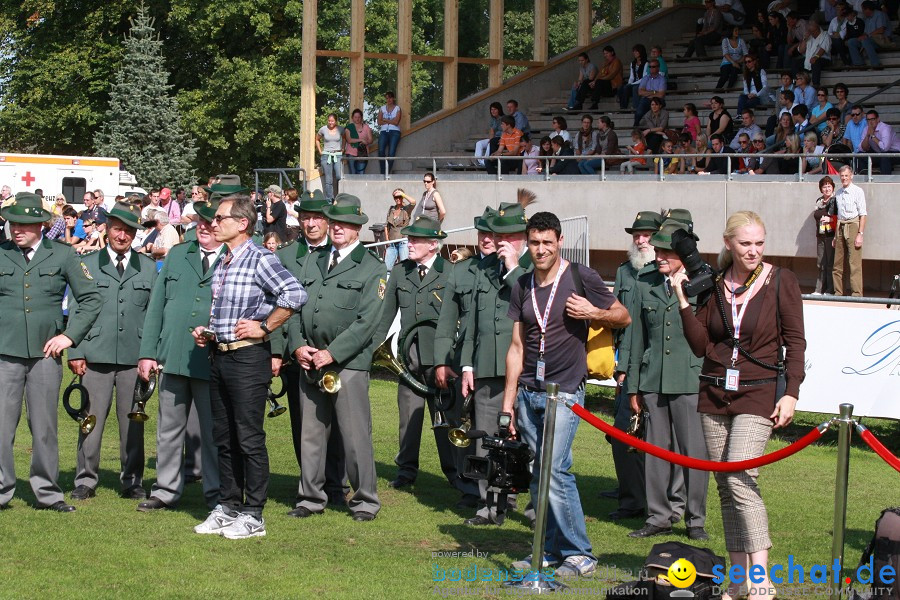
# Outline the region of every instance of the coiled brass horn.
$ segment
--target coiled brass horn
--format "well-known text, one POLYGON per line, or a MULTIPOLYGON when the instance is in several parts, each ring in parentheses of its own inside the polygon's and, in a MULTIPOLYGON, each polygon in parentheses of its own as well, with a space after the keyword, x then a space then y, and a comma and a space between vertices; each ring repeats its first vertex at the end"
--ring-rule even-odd
POLYGON ((398 340, 398 351, 400 364, 405 374, 400 376, 408 385, 423 395, 430 395, 434 400, 434 412, 432 429, 438 429, 451 428, 444 412, 452 408, 454 397, 451 389, 450 401, 445 407, 441 403, 442 390, 429 386, 426 382, 416 379, 409 366, 409 358, 413 343, 416 338, 412 333, 422 327, 437 328, 437 319, 423 319, 412 324, 401 330, 398 340))
POLYGON ((77 384, 74 378, 64 392, 62 402, 65 409, 69 416, 79 424, 79 428, 82 434, 86 436, 91 433, 96 424, 96 416, 87 413, 89 405, 89 394, 87 389, 82 384, 79 376, 77 384), (78 409, 72 407, 70 401, 71 394, 76 391, 80 393, 81 397, 81 403, 78 409))
POLYGON ((308 383, 315 385, 323 392, 333 394, 337 393, 341 388, 342 384, 339 375, 336 371, 327 371, 323 372, 316 370, 305 371, 305 376, 308 383))
POLYGON ((155 372, 150 372, 147 382, 137 376, 134 389, 134 410, 127 415, 130 420, 138 422, 146 422, 150 417, 145 411, 145 405, 150 399, 157 386, 157 378, 155 372))
POLYGON ((468 447, 472 441, 466 436, 472 425, 471 415, 473 400, 473 395, 470 393, 465 399, 463 403, 462 410, 461 424, 457 427, 453 428, 448 431, 448 437, 451 443, 456 446, 462 448, 468 447))
POLYGON ((268 390, 267 399, 268 403, 271 408, 267 415, 268 418, 272 418, 282 415, 288 408, 277 403, 277 399, 284 396, 287 391, 283 377, 279 377, 282 383, 281 390, 276 393, 272 388, 271 381, 268 390))

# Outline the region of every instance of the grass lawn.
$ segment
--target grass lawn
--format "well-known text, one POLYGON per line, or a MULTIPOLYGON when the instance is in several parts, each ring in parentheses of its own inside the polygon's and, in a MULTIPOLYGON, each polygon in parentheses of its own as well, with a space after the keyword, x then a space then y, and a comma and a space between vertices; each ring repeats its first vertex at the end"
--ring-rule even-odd
MULTIPOLYGON (((382 510, 373 523, 353 523, 346 510, 329 510, 323 515, 299 520, 284 515, 292 507, 298 479, 287 416, 266 421, 272 475, 266 512, 268 537, 241 541, 194 534, 190 528, 207 516, 200 485, 190 485, 176 511, 147 514, 135 512, 136 501, 119 499, 117 427, 111 414, 104 436, 101 482, 96 498, 78 504, 75 514, 59 514, 31 509, 34 499, 28 481, 31 439, 24 417, 19 426, 15 447, 18 482, 12 509, 0 514, 0 598, 346 598, 424 598, 467 584, 469 597, 507 597, 477 583, 434 583, 434 573, 454 569, 504 569, 530 552, 532 534, 522 513, 514 513, 502 528, 467 528, 461 522, 472 513, 453 508, 459 495, 448 487, 439 469, 430 431, 425 431, 422 447, 422 469, 412 492, 391 490, 386 484, 395 474, 393 458, 397 448, 396 384, 386 379, 373 381, 371 394, 375 450, 382 510), (433 558, 437 551, 477 551, 477 558, 433 558)), ((767 503, 774 546, 770 561, 786 563, 789 553, 802 565, 829 564, 833 512, 836 434, 828 432, 822 442, 789 459, 764 468, 760 480, 767 503)), ((582 423, 575 441, 574 467, 595 553, 609 574, 574 584, 597 598, 610 582, 631 579, 624 570, 637 572, 653 544, 663 539, 635 540, 625 535, 642 524, 640 518, 614 524, 605 518, 616 502, 598 497, 600 491, 616 487, 610 448, 599 431, 582 423)), ((867 449, 854 442, 851 458, 846 564, 854 568, 882 508, 900 503, 899 475, 867 449)), ((67 495, 73 489, 77 426, 60 407, 60 482, 67 495)), ((709 548, 724 555, 724 540, 715 484, 710 482, 708 509, 709 548)), ((769 451, 780 448, 826 418, 822 415, 799 415, 799 423, 769 443, 769 451)), ((148 406, 146 488, 154 481, 156 398, 148 406)), ((866 419, 866 423, 895 453, 900 449, 896 423, 866 419)), ((609 420, 610 398, 595 390, 589 397, 589 407, 609 420)), ((687 541, 681 522, 673 539, 687 541)), ((795 597, 824 597, 810 592, 795 597)))

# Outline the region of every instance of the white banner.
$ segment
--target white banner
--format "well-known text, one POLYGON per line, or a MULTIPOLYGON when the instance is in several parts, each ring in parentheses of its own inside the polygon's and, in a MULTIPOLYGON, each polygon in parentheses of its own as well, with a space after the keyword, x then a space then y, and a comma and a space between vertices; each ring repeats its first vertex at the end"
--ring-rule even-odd
POLYGON ((878 308, 835 306, 806 303, 804 307, 805 330, 807 342, 806 359, 806 377, 801 387, 798 410, 837 414, 839 403, 850 403, 854 405, 853 416, 867 416, 900 419, 900 311, 885 309, 883 304, 878 308))

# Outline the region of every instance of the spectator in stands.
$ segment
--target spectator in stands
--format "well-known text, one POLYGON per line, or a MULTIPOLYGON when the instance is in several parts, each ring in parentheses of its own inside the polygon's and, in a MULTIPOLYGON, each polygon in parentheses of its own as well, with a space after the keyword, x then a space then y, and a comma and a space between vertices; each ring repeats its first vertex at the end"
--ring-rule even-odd
POLYGON ((861 50, 864 50, 872 67, 880 67, 881 64, 876 45, 872 37, 866 35, 866 22, 863 18, 858 18, 857 11, 851 7, 848 10, 848 17, 845 26, 845 43, 849 54, 850 62, 855 66, 863 66, 864 62, 862 57, 861 50))
POLYGON ((402 188, 398 188, 393 191, 393 201, 388 210, 385 223, 385 230, 386 240, 394 242, 386 245, 384 259, 388 274, 394 264, 408 258, 408 244, 400 231, 410 223, 410 216, 416 202, 414 198, 406 194, 402 188))
MULTIPOLYGON (((402 109, 395 104, 395 96, 393 91, 385 92, 385 103, 379 110, 376 117, 376 121, 379 126, 378 153, 379 157, 395 157, 401 135, 400 124, 402 116, 402 109)), ((381 174, 385 174, 385 162, 387 162, 388 170, 393 171, 393 160, 384 161, 380 160, 379 165, 381 174)))
POLYGON ((803 172, 809 174, 819 174, 823 172, 824 162, 823 164, 824 147, 818 143, 818 139, 815 133, 811 131, 805 134, 803 138, 803 143, 802 152, 806 157, 803 163, 803 172))
POLYGON ((156 227, 157 235, 149 251, 150 255, 157 260, 162 260, 168 253, 172 247, 180 242, 180 238, 174 227, 169 221, 168 216, 164 210, 157 210, 155 214, 156 227))
POLYGON ((782 143, 788 135, 789 135, 795 132, 792 114, 788 112, 783 112, 778 119, 778 125, 773 134, 766 139, 766 142, 769 146, 782 143))
MULTIPOLYGON (((424 216, 440 223, 443 222, 446 216, 446 208, 441 195, 437 188, 436 176, 430 172, 426 172, 423 177, 423 181, 424 191, 419 203, 415 205, 410 217, 410 222, 414 223, 420 216, 424 216)), ((520 167, 520 161, 511 161, 517 163, 517 170, 512 172, 517 172, 520 167)))
POLYGON ((725 87, 734 87, 738 75, 742 70, 744 57, 748 55, 748 47, 746 43, 740 36, 740 27, 735 26, 731 30, 731 35, 722 39, 721 43, 722 57, 722 61, 720 67, 720 74, 715 90, 720 91, 725 87))
POLYGON ((640 158, 647 152, 647 146, 641 129, 637 128, 632 131, 632 144, 627 146, 629 159, 620 165, 620 174, 633 174, 635 168, 646 168, 646 158, 640 158))
MULTIPOLYGON (((608 116, 604 115, 598 119, 598 126, 596 132, 596 145, 593 154, 598 155, 616 155, 620 154, 617 137, 611 120, 608 116)), ((595 159, 578 161, 579 172, 583 174, 595 174, 597 169, 601 168, 601 165, 604 159, 599 158, 595 159)), ((621 163, 622 161, 618 159, 605 159, 607 168, 621 163)))
MULTIPOLYGON (((880 120, 879 113, 871 108, 866 114, 867 130, 861 144, 861 151, 869 153, 900 153, 900 138, 890 125, 880 120)), ((873 160, 878 163, 882 175, 888 175, 892 173, 893 159, 887 155, 873 160)))
POLYGON ((787 46, 785 52, 784 67, 790 67, 794 58, 802 57, 802 50, 799 46, 807 36, 807 21, 801 18, 797 12, 793 10, 786 15, 787 27, 787 46))
POLYGON ((630 64, 628 81, 619 88, 618 93, 619 106, 621 110, 627 109, 633 94, 634 89, 639 87, 644 75, 645 68, 647 61, 646 47, 641 44, 636 44, 632 50, 634 59, 630 64))
POLYGON ((662 106, 662 100, 654 97, 651 101, 651 106, 650 111, 643 116, 639 125, 645 139, 647 145, 654 154, 658 153, 666 131, 669 127, 669 114, 662 106))
POLYGON ((538 156, 543 158, 538 166, 538 173, 549 172, 550 161, 546 158, 542 157, 549 157, 553 156, 553 149, 550 135, 541 138, 539 152, 538 156))
POLYGON ((865 21, 865 33, 874 43, 877 48, 881 49, 892 50, 896 48, 891 36, 890 23, 886 14, 882 11, 878 9, 877 3, 867 0, 862 3, 862 10, 865 21))
POLYGON ((785 63, 785 56, 787 49, 787 43, 788 29, 784 14, 773 11, 768 13, 769 26, 767 33, 767 38, 766 51, 770 56, 774 55, 777 57, 776 64, 776 68, 782 68, 785 63))
POLYGON ((744 25, 746 18, 745 10, 740 0, 716 0, 716 4, 721 12, 726 29, 728 26, 741 27, 744 25))
POLYGON ((810 108, 815 104, 815 89, 811 84, 811 77, 809 73, 805 71, 798 71, 795 77, 794 97, 796 103, 804 105, 810 108))
POLYGON ((733 131, 732 117, 725 108, 723 99, 719 96, 713 96, 710 101, 712 112, 709 114, 706 132, 711 141, 713 135, 717 134, 727 139, 731 138, 733 131))
POLYGON ((299 194, 296 188, 291 187, 284 190, 283 199, 287 215, 286 221, 287 229, 286 237, 279 243, 284 243, 296 239, 299 234, 300 230, 299 212, 295 208, 299 201, 299 194))
POLYGON ((710 146, 709 137, 704 131, 698 135, 693 153, 703 155, 693 159, 692 170, 693 173, 699 173, 705 170, 709 165, 712 153, 710 146))
POLYGON ((560 136, 554 136, 551 141, 554 152, 555 159, 551 161, 550 170, 550 175, 576 175, 580 173, 577 161, 572 158, 561 158, 575 156, 572 147, 560 136))
MULTIPOLYGON (((849 9, 848 5, 843 2, 838 2, 835 8, 837 14, 830 20, 826 35, 830 37, 832 46, 831 51, 833 59, 840 58, 844 65, 852 64, 848 46, 846 42, 848 13, 849 9)), ((829 4, 829 0, 822 0, 822 4, 829 4)))
POLYGON ((615 51, 612 46, 607 46, 603 48, 604 60, 604 64, 600 66, 594 79, 590 84, 592 89, 591 96, 593 102, 591 109, 598 109, 599 98, 604 97, 611 97, 615 96, 618 90, 623 84, 623 66, 620 60, 616 55, 615 51))
POLYGON ((819 86, 820 82, 822 69, 830 67, 831 63, 831 39, 826 32, 822 30, 818 22, 811 20, 807 26, 807 37, 804 42, 804 52, 802 60, 795 60, 794 65, 795 70, 799 69, 801 63, 804 68, 811 73, 811 81, 814 86, 819 86))
POLYGON ((540 162, 536 157, 540 154, 540 147, 531 140, 531 136, 527 134, 523 135, 522 154, 525 157, 522 162, 522 167, 521 174, 540 174, 539 168, 540 162))
POLYGON ((507 114, 513 117, 515 125, 515 128, 522 132, 522 135, 526 133, 530 134, 530 125, 527 116, 519 110, 519 105, 516 99, 511 99, 506 102, 507 114))
POLYGON ((810 125, 809 118, 808 120, 809 110, 805 105, 796 105, 791 111, 792 120, 794 125, 794 133, 801 135, 806 132, 806 130, 810 125))
POLYGON ((725 174, 729 173, 729 168, 728 159, 723 155, 733 153, 732 149, 726 145, 724 137, 720 134, 714 134, 710 136, 710 143, 712 147, 712 155, 709 159, 706 168, 700 172, 710 174, 725 174))
MULTIPOLYGON (((688 155, 697 153, 697 149, 694 144, 694 142, 689 133, 680 133, 678 141, 681 154, 688 155)), ((690 156, 684 156, 681 161, 682 173, 696 173, 696 157, 690 156)), ((699 134, 701 135, 705 137, 705 134, 699 134)))
POLYGON ((99 231, 96 223, 90 218, 83 219, 83 226, 86 238, 73 246, 77 253, 81 254, 101 249, 105 246, 105 236, 99 231))
POLYGON ((752 33, 750 38, 747 42, 749 53, 758 57, 761 68, 768 68, 770 63, 770 57, 766 48, 767 44, 765 29, 759 26, 754 24, 751 29, 752 33))
POLYGON ((866 199, 863 190, 853 183, 853 169, 846 164, 839 171, 841 186, 836 193, 836 200, 838 220, 838 227, 834 241, 835 247, 833 278, 835 295, 843 296, 848 287, 852 296, 863 296, 862 250, 867 219, 866 199), (845 256, 847 261, 849 286, 845 286, 845 256))
POLYGON ((683 106, 684 124, 682 129, 682 133, 688 133, 691 137, 691 141, 695 142, 701 131, 702 126, 697 111, 696 105, 692 103, 687 103, 683 106))
POLYGON ((484 157, 489 155, 499 147, 500 136, 502 132, 500 123, 503 113, 502 105, 497 101, 490 103, 489 110, 488 137, 477 142, 475 148, 476 163, 480 166, 485 166, 484 157), (497 146, 492 148, 493 143, 497 146))
POLYGON ((744 110, 770 104, 772 100, 768 86, 766 71, 761 65, 761 58, 753 54, 749 54, 743 58, 743 89, 738 101, 738 114, 743 114, 744 110))
POLYGON ((849 119, 849 115, 848 114, 852 106, 851 102, 849 100, 849 91, 847 86, 843 83, 836 83, 833 89, 835 97, 833 104, 834 107, 839 110, 840 116, 842 123, 849 119))
POLYGON ((596 154, 597 146, 598 131, 593 126, 593 116, 586 114, 581 119, 582 126, 575 135, 572 146, 575 156, 587 156, 596 154))
MULTIPOLYGON (((181 218, 181 205, 174 199, 170 188, 165 187, 160 190, 160 204, 166 211, 170 222, 174 226, 180 224, 181 218)), ((98 204, 102 204, 102 200, 98 198, 98 204)))
POLYGON ((553 134, 549 137, 561 136, 565 141, 570 142, 571 140, 571 136, 567 129, 567 122, 565 118, 561 116, 555 116, 552 120, 553 134))
POLYGON ((826 114, 826 126, 821 135, 823 145, 826 149, 835 143, 839 143, 844 137, 844 132, 845 126, 841 118, 840 111, 836 108, 830 108, 826 114))
POLYGON ((816 88, 816 93, 817 103, 810 109, 810 123, 816 126, 817 131, 820 135, 827 125, 826 121, 827 117, 827 113, 833 106, 828 100, 828 91, 826 86, 821 86, 816 88))
POLYGON ((589 96, 594 88, 593 84, 596 77, 598 69, 590 60, 589 56, 586 52, 582 52, 576 58, 579 67, 577 79, 573 81, 570 100, 567 106, 567 110, 581 110, 585 98, 589 96))
POLYGON ((821 195, 816 201, 813 216, 817 246, 817 276, 814 295, 824 294, 829 295, 834 295, 833 275, 834 255, 834 244, 837 209, 836 199, 834 194, 835 186, 833 179, 828 175, 819 180, 819 187, 821 195))
MULTIPOLYGON (((785 148, 777 152, 787 155, 796 155, 801 154, 802 149, 800 140, 800 136, 796 133, 791 133, 785 137, 785 148)), ((779 160, 779 170, 780 174, 797 174, 799 171, 799 159, 795 156, 788 156, 779 160)))
POLYGON ((640 122, 643 117, 650 109, 650 99, 657 98, 665 105, 665 97, 667 86, 666 78, 659 71, 659 61, 656 59, 650 59, 649 63, 650 73, 642 79, 638 89, 638 94, 640 101, 635 103, 635 111, 634 126, 639 126, 640 122))
POLYGON ((698 57, 706 57, 706 46, 718 44, 721 40, 721 32, 724 22, 721 11, 716 5, 715 0, 704 0, 704 4, 706 11, 703 16, 699 19, 695 38, 688 44, 687 49, 683 57, 688 58, 692 56, 695 52, 698 57))
MULTIPOLYGON (((665 174, 672 174, 680 172, 680 157, 669 157, 661 156, 654 159, 654 173, 658 174, 661 168, 665 174)), ((666 139, 662 142, 660 155, 670 155, 674 153, 674 147, 671 140, 666 139)))
MULTIPOLYGON (((794 99, 794 92, 788 89, 784 89, 779 92, 779 108, 776 114, 770 116, 767 122, 765 132, 768 137, 772 137, 778 125, 780 119, 782 115, 786 114, 790 117, 792 108, 797 105, 794 99)), ((789 78, 789 75, 784 75, 789 78)))
POLYGON ((78 218, 78 214, 76 210, 69 205, 63 207, 62 213, 65 225, 64 235, 62 239, 69 245, 75 245, 83 240, 75 234, 76 225, 78 218))
POLYGON ((750 136, 744 132, 739 132, 731 143, 737 142, 738 147, 734 151, 739 154, 737 164, 732 164, 733 172, 740 174, 746 174, 752 168, 751 155, 755 152, 750 141, 750 136))
POLYGON ((654 59, 658 60, 660 67, 660 73, 668 79, 668 69, 667 64, 662 56, 663 52, 662 46, 655 45, 650 48, 648 63, 645 68, 644 76, 650 74, 649 63, 650 60, 654 59))
MULTIPOLYGON (((757 156, 751 156, 744 159, 747 174, 758 174, 762 172, 762 165, 764 158, 757 156)), ((765 150, 766 146, 765 136, 761 133, 757 133, 751 140, 751 147, 754 154, 761 153, 765 150)))
POLYGON ((864 112, 861 106, 857 105, 853 105, 850 111, 850 119, 846 122, 844 138, 841 142, 850 147, 853 153, 861 153, 861 145, 866 134, 867 128, 867 122, 864 118, 864 112))
POLYGON ((368 146, 373 143, 374 137, 370 127, 363 120, 363 113, 359 108, 352 110, 351 121, 344 129, 344 153, 348 158, 348 167, 351 174, 364 174, 368 163, 363 160, 356 160, 360 157, 368 157, 368 146))
POLYGON ((52 207, 51 212, 54 216, 62 217, 62 210, 66 204, 66 197, 62 194, 57 194, 54 203, 52 207))
POLYGON ((342 177, 342 151, 344 139, 344 128, 338 125, 336 113, 328 114, 326 125, 319 129, 316 136, 316 149, 320 155, 320 164, 324 179, 323 192, 330 203, 338 191, 337 186, 342 177))
POLYGON ((755 124, 755 113, 750 108, 743 110, 741 127, 730 143, 730 147, 737 152, 740 146, 740 139, 741 134, 747 134, 747 144, 750 145, 750 141, 757 133, 761 133, 761 128, 755 124))
MULTIPOLYGON (((521 140, 523 133, 515 125, 515 118, 508 114, 501 117, 501 126, 502 132, 497 151, 492 153, 491 157, 517 156, 521 154, 521 140)), ((486 163, 486 168, 488 173, 493 174, 497 173, 498 162, 500 162, 501 173, 506 174, 517 172, 521 166, 519 161, 513 160, 493 160, 486 163)))

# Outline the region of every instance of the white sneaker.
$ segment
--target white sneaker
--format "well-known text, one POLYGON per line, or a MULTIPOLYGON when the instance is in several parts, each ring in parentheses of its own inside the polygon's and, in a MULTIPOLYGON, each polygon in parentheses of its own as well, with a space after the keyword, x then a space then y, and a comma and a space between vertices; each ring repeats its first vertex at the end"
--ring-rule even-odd
MULTIPOLYGON (((521 560, 516 561, 511 564, 512 568, 518 570, 528 570, 532 569, 532 555, 529 555, 521 560)), ((556 567, 560 562, 550 554, 544 553, 542 559, 541 568, 556 567)))
POLYGON ((575 555, 567 557, 561 566, 555 570, 555 575, 557 578, 578 577, 588 577, 593 575, 596 570, 597 561, 591 557, 575 555))
POLYGON ((195 533, 202 534, 210 534, 221 535, 222 531, 234 523, 237 517, 232 517, 225 512, 223 507, 219 504, 209 514, 206 520, 194 527, 195 533))
POLYGON ((261 537, 266 535, 265 524, 263 519, 257 519, 251 515, 242 512, 229 526, 222 530, 221 534, 228 539, 244 539, 252 537, 261 537))

